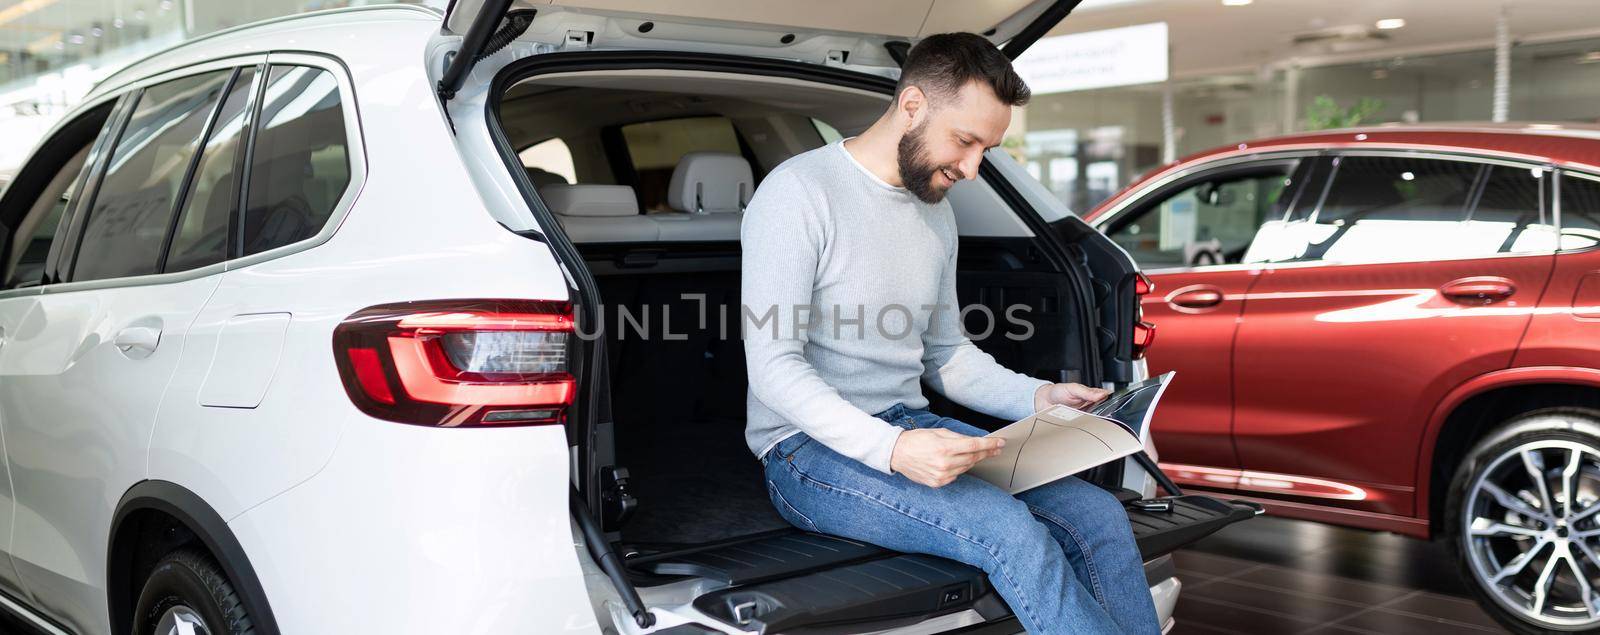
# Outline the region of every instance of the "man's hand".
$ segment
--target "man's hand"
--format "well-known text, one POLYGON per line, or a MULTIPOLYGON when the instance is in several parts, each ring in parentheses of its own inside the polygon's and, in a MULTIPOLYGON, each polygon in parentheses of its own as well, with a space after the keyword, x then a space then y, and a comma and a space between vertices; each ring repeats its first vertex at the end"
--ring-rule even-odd
POLYGON ((908 430, 900 434, 892 452, 890 467, 892 471, 903 475, 915 482, 935 488, 949 484, 979 461, 999 454, 1005 440, 997 437, 975 437, 940 428, 908 430))
POLYGON ((1052 405, 1058 404, 1080 409, 1085 408, 1101 401, 1110 395, 1110 391, 1103 389, 1090 387, 1075 383, 1056 383, 1040 386, 1035 393, 1034 404, 1035 411, 1040 411, 1052 405))

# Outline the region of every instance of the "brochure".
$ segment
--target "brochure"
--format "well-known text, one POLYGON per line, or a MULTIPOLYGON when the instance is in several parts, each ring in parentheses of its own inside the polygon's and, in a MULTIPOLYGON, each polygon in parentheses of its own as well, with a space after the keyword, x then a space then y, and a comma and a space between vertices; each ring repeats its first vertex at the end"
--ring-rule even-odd
POLYGON ((1140 434, 1149 424, 1161 395, 1174 376, 1172 371, 1159 376, 1128 385, 1086 411, 1060 405, 1052 406, 987 435, 1004 438, 1007 442, 1000 454, 977 463, 968 473, 995 484, 1013 495, 1102 464, 1143 451, 1140 434))

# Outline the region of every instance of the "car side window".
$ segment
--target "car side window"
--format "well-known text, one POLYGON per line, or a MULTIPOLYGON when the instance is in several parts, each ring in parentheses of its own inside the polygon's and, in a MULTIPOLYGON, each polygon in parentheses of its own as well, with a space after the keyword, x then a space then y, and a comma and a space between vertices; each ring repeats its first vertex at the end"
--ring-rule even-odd
POLYGON ((243 68, 239 73, 229 89, 200 153, 200 158, 178 217, 165 261, 164 272, 177 272, 201 267, 223 261, 227 258, 230 228, 239 197, 236 188, 235 170, 237 154, 242 148, 252 86, 256 73, 255 68, 243 68))
POLYGON ((1341 263, 1359 263, 1458 257, 1464 247, 1457 242, 1465 226, 1468 199, 1483 164, 1451 160, 1380 156, 1347 156, 1338 159, 1322 205, 1308 221, 1297 221, 1271 231, 1254 261, 1296 261, 1317 260, 1341 263))
POLYGON ((1556 235, 1552 214, 1547 208, 1547 191, 1550 175, 1542 168, 1530 168, 1496 165, 1489 167, 1480 193, 1459 234, 1460 252, 1463 257, 1524 253, 1548 253, 1555 249, 1556 235))
POLYGON ((80 174, 86 167, 86 161, 90 148, 86 144, 62 167, 30 210, 7 235, 11 242, 5 267, 3 289, 35 286, 43 283, 46 261, 63 215, 81 181, 80 174))
POLYGON ((1269 221, 1282 219, 1288 204, 1285 195, 1294 163, 1277 163, 1243 171, 1230 170, 1225 174, 1195 182, 1135 211, 1130 219, 1118 223, 1108 235, 1128 252, 1142 268, 1152 269, 1239 263, 1243 260, 1259 228, 1269 221))
POLYGON ((248 195, 242 230, 242 255, 251 255, 306 239, 319 233, 328 221, 352 179, 344 110, 336 77, 327 70, 307 66, 272 65, 267 76, 248 175, 248 195))
POLYGON ((232 74, 232 69, 186 77, 145 88, 108 160, 106 171, 84 224, 76 263, 69 280, 82 281, 152 274, 157 272, 181 187, 207 122, 232 74))
POLYGON ((1600 181, 1569 175, 1563 177, 1560 187, 1560 223, 1561 227, 1560 248, 1564 250, 1586 249, 1600 244, 1600 181))
POLYGON ((519 152, 519 156, 532 184, 536 187, 553 184, 577 182, 575 163, 570 147, 564 140, 558 137, 554 137, 532 145, 519 152))

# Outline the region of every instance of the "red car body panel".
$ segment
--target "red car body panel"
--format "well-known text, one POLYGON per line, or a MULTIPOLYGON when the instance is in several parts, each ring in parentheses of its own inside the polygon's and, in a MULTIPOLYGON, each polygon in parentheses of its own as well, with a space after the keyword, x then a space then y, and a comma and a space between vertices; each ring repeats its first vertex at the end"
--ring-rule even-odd
POLYGON ((1475 260, 1267 268, 1251 288, 1235 340, 1233 385, 1236 398, 1233 432, 1242 468, 1265 472, 1310 475, 1347 484, 1357 491, 1342 499, 1350 508, 1392 515, 1414 515, 1415 457, 1427 416, 1448 391, 1473 377, 1508 367, 1550 272, 1553 255, 1475 260), (1442 296, 1438 289, 1454 280, 1492 274, 1509 279, 1519 291, 1509 299, 1490 306, 1466 307, 1442 296))
POLYGON ((1171 383, 1152 421, 1152 429, 1160 431, 1161 450, 1200 465, 1228 468, 1240 467, 1231 435, 1233 410, 1232 374, 1226 364, 1218 368, 1218 361, 1231 358, 1232 338, 1218 336, 1233 330, 1242 313, 1245 294, 1254 276, 1243 270, 1163 274, 1154 292, 1140 301, 1144 319, 1157 325, 1158 338, 1150 353, 1152 369, 1175 370, 1184 380, 1171 383), (1214 293, 1218 303, 1211 306, 1181 307, 1182 296, 1214 293), (1205 379, 1201 381, 1188 381, 1189 376, 1205 379))
MULTIPOLYGON (((1152 424, 1165 469, 1180 483, 1254 499, 1283 515, 1427 537, 1432 487, 1434 452, 1452 412, 1473 396, 1511 386, 1558 384, 1600 387, 1600 248, 1583 251, 1436 261, 1358 264, 1301 263, 1221 266, 1148 272, 1157 288, 1141 302, 1145 319, 1157 325, 1159 338, 1147 356, 1152 374, 1174 369, 1179 372, 1152 424), (1487 305, 1445 292, 1453 284, 1485 283, 1515 288, 1507 299, 1487 305)), ((1218 161, 1289 151, 1357 149, 1411 150, 1536 162, 1556 167, 1600 174, 1600 127, 1484 124, 1448 128, 1386 127, 1285 136, 1215 149, 1155 169, 1084 216, 1090 222, 1147 194, 1169 176, 1218 161)))

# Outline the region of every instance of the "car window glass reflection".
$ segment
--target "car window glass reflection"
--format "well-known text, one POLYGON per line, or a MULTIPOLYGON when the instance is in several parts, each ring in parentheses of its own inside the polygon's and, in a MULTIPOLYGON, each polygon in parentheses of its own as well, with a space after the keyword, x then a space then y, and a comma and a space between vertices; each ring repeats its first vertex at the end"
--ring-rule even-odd
POLYGON ((1463 161, 1401 157, 1342 157, 1322 207, 1307 221, 1269 222, 1263 226, 1244 261, 1251 263, 1309 261, 1361 263, 1469 258, 1518 253, 1548 253, 1556 244, 1551 214, 1545 205, 1549 176, 1543 169, 1486 165, 1463 161), (1482 187, 1474 205, 1471 195, 1475 187, 1482 187))
POLYGON ((1265 222, 1284 217, 1284 198, 1290 166, 1270 167, 1262 172, 1205 180, 1185 188, 1136 214, 1134 218, 1111 232, 1110 237, 1127 251, 1142 268, 1187 267, 1237 263, 1242 261, 1258 228, 1265 222))
POLYGON ((85 224, 72 280, 83 281, 156 273, 178 193, 209 116, 232 73, 231 69, 182 78, 145 89, 110 158, 107 170, 85 224))
POLYGON ((243 255, 250 255, 292 243, 316 235, 328 220, 349 183, 350 172, 344 114, 335 77, 330 71, 304 66, 272 66, 267 80, 251 162, 248 202, 243 227, 243 255))
POLYGON ((1562 179, 1561 190, 1561 229, 1560 248, 1567 250, 1588 248, 1600 244, 1600 182, 1579 177, 1568 176, 1562 179))

